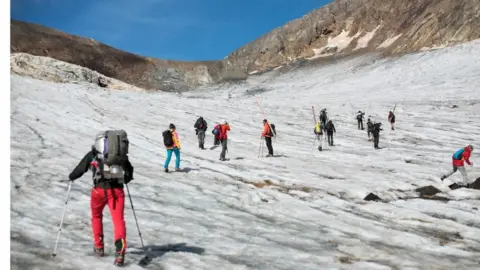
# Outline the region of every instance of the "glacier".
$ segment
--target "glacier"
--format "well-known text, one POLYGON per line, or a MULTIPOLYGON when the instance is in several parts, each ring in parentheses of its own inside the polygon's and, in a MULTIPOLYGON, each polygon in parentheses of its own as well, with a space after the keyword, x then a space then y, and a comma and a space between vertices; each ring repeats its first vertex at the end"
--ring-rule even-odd
MULTIPOLYGON (((92 145, 96 132, 107 129, 126 129, 130 140, 130 158, 135 170, 135 178, 129 186, 140 228, 152 262, 143 268, 137 262, 147 253, 142 248, 129 201, 126 201, 127 251, 125 269, 456 269, 478 269, 480 252, 480 191, 472 189, 449 190, 448 185, 463 178, 459 172, 442 182, 439 177, 451 169, 451 155, 459 148, 471 143, 475 147, 470 160, 478 164, 480 137, 480 39, 462 45, 390 58, 357 57, 322 66, 304 68, 281 74, 252 76, 246 83, 201 88, 197 91, 178 93, 162 92, 148 93, 108 90, 90 84, 57 83, 11 74, 11 269, 115 269, 112 256, 101 258, 90 256, 93 244, 90 222, 89 194, 92 183, 89 172, 73 183, 56 257, 51 258, 66 197, 68 175, 92 145), (166 154, 161 134, 173 122, 180 136, 183 173, 163 173, 163 164, 166 154), (335 145, 319 152, 314 145, 312 106, 316 108, 317 120, 320 109, 325 108, 336 126, 335 145), (383 123, 379 150, 375 150, 365 130, 357 130, 355 112, 363 109, 371 119, 383 123), (278 135, 273 142, 276 158, 258 157, 262 121, 265 117, 275 124, 278 135), (225 120, 230 124, 227 162, 218 161, 221 148, 209 149, 213 144, 211 130, 216 123, 225 120), (193 124, 200 115, 209 123, 206 140, 207 150, 199 150, 193 124), (412 190, 430 184, 440 189, 445 200, 418 198, 412 190), (396 130, 390 131, 386 114, 396 105, 396 130), (364 197, 371 192, 382 198, 381 202, 365 201, 364 197)), ((106 253, 113 254, 112 223, 106 208, 104 218, 106 253)), ((478 168, 467 166, 470 182, 480 176, 478 168)))

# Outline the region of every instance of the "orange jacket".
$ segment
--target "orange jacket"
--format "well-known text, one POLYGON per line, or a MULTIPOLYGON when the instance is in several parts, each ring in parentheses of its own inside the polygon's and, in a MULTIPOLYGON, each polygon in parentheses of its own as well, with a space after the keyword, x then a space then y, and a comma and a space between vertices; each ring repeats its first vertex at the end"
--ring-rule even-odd
POLYGON ((264 124, 264 128, 262 133, 262 137, 272 137, 268 134, 270 134, 270 127, 268 123, 268 122, 264 124))
POLYGON ((227 133, 227 131, 230 131, 230 126, 227 124, 221 124, 220 127, 220 135, 219 133, 218 138, 219 140, 226 139, 228 138, 227 133))

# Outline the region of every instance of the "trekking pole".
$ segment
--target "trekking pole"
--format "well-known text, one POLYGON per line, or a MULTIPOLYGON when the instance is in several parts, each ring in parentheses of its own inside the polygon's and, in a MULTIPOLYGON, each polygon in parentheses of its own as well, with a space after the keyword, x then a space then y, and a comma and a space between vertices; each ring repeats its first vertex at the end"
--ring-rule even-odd
POLYGON ((258 158, 260 158, 260 156, 262 145, 262 137, 261 137, 259 146, 258 151, 258 158))
POLYGON ((59 227, 59 232, 58 230, 57 238, 55 244, 54 250, 52 254, 52 257, 56 257, 56 251, 58 243, 60 236, 63 223, 65 214, 66 212, 67 205, 70 193, 72 184, 72 181, 70 181, 68 188, 67 195, 63 212, 61 220, 59 227))
MULTIPOLYGON (((264 145, 262 142, 261 147, 261 156, 263 159, 264 151, 264 145)), ((262 139, 263 141, 263 138, 262 139)))
POLYGON ((129 190, 128 184, 125 184, 125 185, 127 189, 128 196, 130 201, 133 213, 136 223, 137 228, 139 235, 141 241, 142 249, 145 249, 141 232, 140 231, 140 230, 136 216, 133 204, 129 190))

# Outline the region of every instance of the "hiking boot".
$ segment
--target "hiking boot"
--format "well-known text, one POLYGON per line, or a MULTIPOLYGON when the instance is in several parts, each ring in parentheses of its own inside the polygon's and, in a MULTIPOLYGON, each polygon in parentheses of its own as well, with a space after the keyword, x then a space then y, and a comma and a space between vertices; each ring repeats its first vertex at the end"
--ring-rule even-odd
POLYGON ((123 266, 124 264, 124 262, 125 254, 118 252, 116 252, 115 256, 114 265, 119 266, 123 266))
POLYGON ((99 248, 94 247, 93 249, 95 256, 100 257, 104 257, 105 253, 104 254, 104 249, 103 247, 99 248))
POLYGON ((168 168, 166 168, 164 169, 165 173, 168 173, 169 172, 168 168))
POLYGON ((269 154, 267 155, 265 156, 267 157, 273 157, 273 155, 269 154))
POLYGON ((115 256, 114 265, 121 266, 125 265, 124 264, 125 251, 125 247, 124 240, 120 239, 116 240, 115 243, 116 251, 115 256))
POLYGON ((175 168, 175 171, 179 172, 183 171, 179 168, 175 168))

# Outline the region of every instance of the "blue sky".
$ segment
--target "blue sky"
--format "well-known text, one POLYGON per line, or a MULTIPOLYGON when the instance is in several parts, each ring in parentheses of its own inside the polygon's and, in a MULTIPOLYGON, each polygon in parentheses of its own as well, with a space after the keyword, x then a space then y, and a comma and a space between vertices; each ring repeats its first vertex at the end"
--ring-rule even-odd
POLYGON ((76 35, 93 38, 116 48, 146 56, 164 59, 184 60, 188 61, 221 59, 236 49, 290 20, 301 17, 310 11, 331 2, 326 0, 167 0, 11 0, 11 18, 19 20, 37 23, 76 35))

